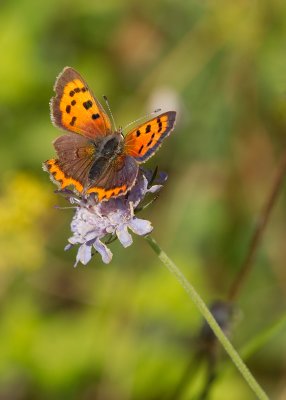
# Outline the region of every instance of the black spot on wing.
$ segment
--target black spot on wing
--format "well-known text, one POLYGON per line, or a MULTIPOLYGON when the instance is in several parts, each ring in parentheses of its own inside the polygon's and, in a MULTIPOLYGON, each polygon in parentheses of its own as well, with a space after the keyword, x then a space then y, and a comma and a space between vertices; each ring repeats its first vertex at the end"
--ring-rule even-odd
POLYGON ((71 121, 70 124, 71 126, 75 126, 74 125, 76 121, 77 117, 73 116, 71 121))
POLYGON ((151 130, 151 126, 149 123, 146 127, 145 133, 149 133, 151 130))
POLYGON ((86 110, 87 110, 92 107, 93 104, 91 100, 87 100, 89 101, 83 102, 83 105, 86 110))
POLYGON ((100 116, 97 112, 96 114, 92 114, 92 119, 95 120, 101 117, 100 116))
POLYGON ((71 107, 72 106, 68 105, 66 107, 66 112, 69 113, 70 113, 71 109, 71 107))
POLYGON ((144 145, 142 145, 139 150, 139 153, 140 155, 144 147, 144 145))

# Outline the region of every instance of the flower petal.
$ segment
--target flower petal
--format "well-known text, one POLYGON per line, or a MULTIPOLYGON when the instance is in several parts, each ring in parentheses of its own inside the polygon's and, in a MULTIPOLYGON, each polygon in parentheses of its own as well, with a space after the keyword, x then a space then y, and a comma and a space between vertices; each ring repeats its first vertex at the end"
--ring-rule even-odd
POLYGON ((166 182, 168 178, 168 174, 166 172, 162 171, 160 171, 159 174, 159 176, 155 179, 155 183, 159 184, 163 185, 162 184, 166 182))
POLYGON ((159 191, 162 187, 164 185, 153 185, 146 191, 150 193, 155 193, 159 191))
POLYGON ((110 263, 110 262, 112 259, 113 254, 112 253, 108 247, 98 239, 96 239, 93 245, 94 247, 101 256, 102 257, 102 261, 106 264, 110 263))
POLYGON ((137 179, 137 183, 133 187, 128 195, 128 202, 132 203, 134 207, 135 208, 143 199, 147 191, 148 182, 145 176, 140 172, 138 175, 137 179))
POLYGON ((84 265, 85 265, 90 261, 91 257, 91 246, 85 245, 87 244, 82 244, 79 248, 77 253, 75 267, 77 266, 78 262, 80 262, 84 265))
POLYGON ((122 224, 118 226, 116 230, 116 234, 118 238, 121 243, 125 248, 129 246, 133 243, 133 240, 131 235, 128 231, 127 226, 126 224, 122 224))
POLYGON ((138 235, 145 235, 149 233, 153 230, 153 228, 150 221, 142 219, 136 218, 134 218, 129 222, 128 226, 132 231, 138 235))

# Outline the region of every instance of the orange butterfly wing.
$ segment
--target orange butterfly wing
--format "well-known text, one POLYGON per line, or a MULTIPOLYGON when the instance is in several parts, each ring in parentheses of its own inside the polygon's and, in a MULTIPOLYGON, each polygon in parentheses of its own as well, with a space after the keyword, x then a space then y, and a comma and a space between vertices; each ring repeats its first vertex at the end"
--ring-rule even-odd
POLYGON ((125 153, 135 158, 135 160, 139 163, 145 162, 148 159, 156 152, 161 145, 163 140, 170 134, 174 126, 176 115, 176 111, 170 111, 160 115, 153 119, 141 125, 127 134, 125 138, 125 153))
POLYGON ((70 67, 65 67, 58 77, 55 84, 54 89, 57 95, 52 98, 50 103, 51 111, 51 117, 54 125, 68 131, 80 134, 92 139, 99 136, 105 136, 111 133, 111 124, 107 115, 97 99, 96 99, 80 74, 70 67))

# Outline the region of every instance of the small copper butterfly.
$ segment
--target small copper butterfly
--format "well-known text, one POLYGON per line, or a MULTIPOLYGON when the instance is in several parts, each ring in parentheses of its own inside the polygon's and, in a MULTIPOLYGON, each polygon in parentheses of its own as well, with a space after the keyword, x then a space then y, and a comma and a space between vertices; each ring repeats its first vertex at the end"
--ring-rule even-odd
POLYGON ((160 146, 164 138, 168 136, 174 127, 176 112, 172 111, 163 113, 130 131, 124 137, 121 128, 117 131, 112 130, 110 119, 81 76, 72 68, 66 67, 57 78, 54 88, 56 96, 52 98, 50 104, 52 121, 54 125, 69 132, 59 137, 53 142, 58 158, 47 160, 43 165, 44 170, 50 173, 51 179, 62 189, 72 185, 76 191, 82 194, 96 193, 98 201, 106 200, 122 195, 131 189, 135 182, 140 164, 144 162, 152 156, 160 146))

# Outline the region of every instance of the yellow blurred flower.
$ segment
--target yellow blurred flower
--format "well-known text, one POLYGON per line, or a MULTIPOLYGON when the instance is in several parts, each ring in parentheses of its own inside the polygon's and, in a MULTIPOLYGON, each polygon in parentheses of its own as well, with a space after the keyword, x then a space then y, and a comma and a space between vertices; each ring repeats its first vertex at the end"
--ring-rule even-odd
POLYGON ((51 196, 45 185, 32 175, 27 173, 17 172, 13 175, 3 179, 4 185, 0 198, 0 221, 1 225, 0 236, 0 269, 32 269, 36 268, 42 264, 44 257, 44 240, 43 223, 45 215, 50 204, 51 196))

